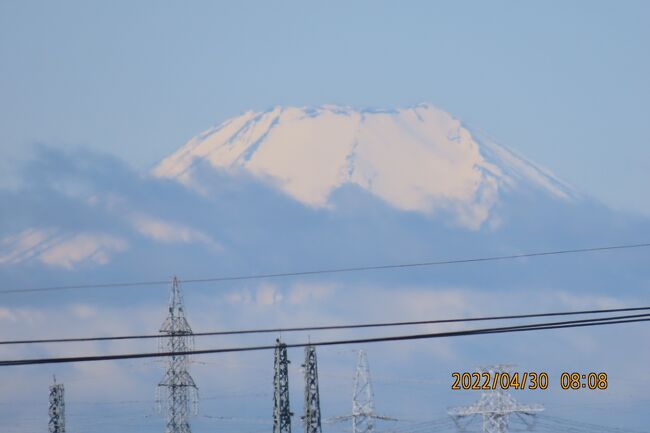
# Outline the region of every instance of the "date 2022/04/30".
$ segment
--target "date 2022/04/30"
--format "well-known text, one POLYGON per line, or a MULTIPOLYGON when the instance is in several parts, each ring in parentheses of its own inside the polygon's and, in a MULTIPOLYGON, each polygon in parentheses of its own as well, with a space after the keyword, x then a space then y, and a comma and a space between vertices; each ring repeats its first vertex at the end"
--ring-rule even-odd
MULTIPOLYGON (((462 372, 451 372, 452 381, 451 390, 521 390, 525 389, 534 390, 546 390, 549 386, 549 376, 547 372, 462 372)), ((607 374, 603 372, 591 372, 587 373, 571 372, 562 372, 560 376, 560 387, 564 390, 578 390, 582 389, 595 390, 605 390, 608 386, 607 374)))

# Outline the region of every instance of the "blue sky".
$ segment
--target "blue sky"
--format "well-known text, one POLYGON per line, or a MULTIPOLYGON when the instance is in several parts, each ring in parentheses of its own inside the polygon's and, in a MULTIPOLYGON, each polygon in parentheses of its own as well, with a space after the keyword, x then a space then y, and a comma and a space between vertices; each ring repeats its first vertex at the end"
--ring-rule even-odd
MULTIPOLYGON (((647 2, 385 1, 276 2, 6 1, 0 3, 0 278, 3 289, 118 281, 163 280, 175 274, 182 279, 465 258, 643 242, 650 237, 650 145, 650 64, 647 2), (394 108, 430 102, 552 171, 581 191, 608 205, 577 197, 562 200, 523 175, 527 164, 499 163, 505 176, 480 177, 499 187, 494 203, 488 200, 485 224, 458 224, 462 208, 444 200, 439 214, 401 206, 358 184, 336 185, 323 207, 310 206, 253 172, 220 170, 199 159, 189 161, 195 177, 209 187, 204 194, 170 179, 141 175, 201 131, 248 110, 262 111, 277 105, 341 105, 394 108)), ((647 248, 398 271, 184 286, 188 314, 195 331, 470 316, 647 305, 650 284, 647 248)), ((444 417, 447 406, 471 404, 476 394, 451 392, 449 371, 467 371, 483 363, 509 362, 526 371, 549 371, 557 385, 549 392, 516 395, 523 401, 544 403, 550 415, 643 430, 650 420, 647 404, 649 334, 643 324, 509 336, 498 336, 368 347, 379 412, 413 420, 444 417), (566 393, 557 388, 558 375, 565 370, 609 372, 613 386, 605 393, 566 393)), ((152 415, 154 389, 163 372, 160 363, 135 361, 18 368, 0 371, 0 431, 28 433, 45 429, 47 386, 53 373, 67 385, 71 431, 112 432, 123 424, 141 432, 162 432, 163 419, 152 415)), ((168 286, 0 295, 0 339, 156 332, 165 316, 168 286)), ((268 430, 268 425, 224 424, 205 415, 270 419, 271 353, 244 356, 203 356, 192 369, 205 397, 196 432, 220 428, 239 433, 268 430)), ((324 417, 348 413, 355 359, 336 348, 320 351, 324 417)), ((0 348, 1 359, 69 354, 134 352, 155 347, 120 341, 107 343, 0 348)), ((298 430, 301 407, 300 351, 292 351, 292 401, 298 430)), ((268 343, 268 335, 246 339, 202 339, 198 347, 268 343)), ((383 151, 395 172, 432 172, 383 151)), ((294 167, 299 159, 274 147, 287 141, 263 135, 273 157, 288 156, 294 167)), ((432 123, 447 141, 453 122, 432 123)), ((453 175, 437 182, 447 200, 453 175)), ((309 180, 324 178, 306 164, 309 180)), ((344 433, 346 426, 327 427, 327 433, 344 433)), ((286 340, 303 341, 308 336, 295 334, 286 340)))
POLYGON ((148 168, 200 131, 248 109, 264 109, 277 104, 288 105, 348 104, 353 106, 392 107, 430 101, 549 168, 581 190, 619 208, 650 213, 650 201, 641 199, 650 183, 650 154, 649 137, 650 61, 644 42, 650 38, 647 22, 650 6, 645 2, 502 2, 332 2, 311 6, 300 2, 193 2, 190 6, 180 2, 60 2, 6 1, 0 4, 0 167, 4 184, 12 179, 12 161, 25 157, 31 144, 39 142, 62 147, 87 147, 118 155, 140 169, 148 168))

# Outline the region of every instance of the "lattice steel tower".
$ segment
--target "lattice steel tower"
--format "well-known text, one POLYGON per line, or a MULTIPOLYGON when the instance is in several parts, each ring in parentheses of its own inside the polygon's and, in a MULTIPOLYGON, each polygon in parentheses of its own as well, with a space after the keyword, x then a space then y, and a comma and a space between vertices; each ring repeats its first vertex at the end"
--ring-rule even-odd
POLYGON ((305 362, 302 366, 304 369, 304 382, 305 386, 304 401, 304 414, 302 418, 305 433, 321 433, 321 419, 319 395, 318 377, 316 348, 313 346, 307 346, 305 349, 305 362))
MULTIPOLYGON (((452 416, 460 430, 464 430, 465 426, 461 425, 464 419, 470 419, 476 415, 481 415, 483 423, 482 428, 483 432, 488 433, 507 433, 509 426, 509 418, 514 415, 527 425, 527 427, 532 428, 535 414, 544 410, 543 406, 536 404, 519 404, 510 394, 500 389, 487 391, 483 393, 477 402, 469 406, 449 409, 448 414, 452 416)), ((492 378, 496 374, 510 371, 511 366, 507 365, 496 365, 480 368, 476 370, 480 373, 488 373, 492 378)))
POLYGON ((395 418, 377 415, 374 411, 374 395, 370 375, 366 352, 362 350, 358 350, 358 356, 353 385, 352 414, 344 416, 337 417, 333 420, 338 421, 352 420, 352 433, 373 433, 374 429, 374 420, 379 420, 396 421, 395 418))
POLYGON ((289 394, 288 369, 289 362, 287 355, 287 349, 286 344, 277 339, 276 342, 274 361, 274 397, 273 420, 273 433, 291 433, 291 416, 294 414, 290 411, 289 394))
POLYGON ((65 433, 65 413, 64 390, 63 384, 56 384, 56 377, 53 378, 53 383, 49 388, 49 421, 48 425, 50 433, 65 433))
POLYGON ((374 429, 374 395, 370 375, 366 352, 362 350, 358 350, 358 358, 353 387, 352 418, 352 433, 372 433, 374 429))
POLYGON ((377 415, 374 411, 374 395, 370 375, 366 352, 362 350, 355 350, 358 354, 357 362, 353 385, 352 414, 334 418, 334 421, 341 421, 352 420, 352 433, 373 433, 374 429, 374 420, 379 420, 396 421, 397 419, 389 417, 377 415))
MULTIPOLYGON (((167 422, 165 433, 190 433, 189 416, 198 412, 198 388, 189 373, 189 359, 187 355, 174 355, 166 358, 166 372, 164 377, 158 385, 158 406, 161 413, 166 413, 167 422)), ((179 281, 173 276, 168 316, 160 328, 160 334, 166 334, 161 340, 161 352, 184 352, 192 350, 193 346, 192 330, 185 316, 182 296, 179 281)))

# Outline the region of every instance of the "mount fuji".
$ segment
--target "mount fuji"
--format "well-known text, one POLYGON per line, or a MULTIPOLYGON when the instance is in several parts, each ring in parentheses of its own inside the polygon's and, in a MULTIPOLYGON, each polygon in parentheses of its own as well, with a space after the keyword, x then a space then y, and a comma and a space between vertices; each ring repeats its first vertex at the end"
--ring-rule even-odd
MULTIPOLYGON (((38 286, 54 279, 101 279, 159 277, 161 268, 181 276, 224 275, 369 265, 496 255, 635 242, 650 232, 648 218, 615 211, 583 195, 551 173, 434 106, 424 105, 388 110, 359 110, 344 106, 276 107, 263 112, 246 112, 198 135, 143 174, 117 158, 88 152, 68 153, 45 147, 23 170, 23 187, 13 190, 0 190, 6 218, 0 219, 0 268, 10 283, 38 286)), ((460 274, 453 268, 435 270, 439 283, 499 287, 565 285, 577 266, 574 260, 540 261, 518 266, 507 272, 460 274)), ((585 268, 583 287, 607 290, 623 276, 647 275, 643 261, 619 252, 615 259, 604 254, 579 263, 585 268)), ((404 274, 354 276, 381 284, 428 281, 426 270, 404 274)))
MULTIPOLYGON (((550 172, 430 104, 391 110, 359 110, 341 106, 285 107, 241 114, 195 137, 144 173, 117 157, 86 151, 65 151, 45 146, 37 147, 35 155, 22 169, 19 187, 0 190, 0 271, 4 289, 56 288, 24 293, 6 293, 0 302, 0 338, 8 340, 63 336, 150 334, 165 318, 169 276, 180 277, 193 329, 201 330, 418 320, 646 305, 650 282, 647 248, 496 260, 482 259, 645 242, 650 238, 650 221, 646 217, 618 212, 578 192, 550 172), (311 273, 310 271, 378 267, 366 272, 311 273), (286 278, 241 278, 282 273, 286 278), (57 290, 70 285, 79 290, 57 290)), ((398 343, 402 346, 369 345, 375 372, 409 371, 415 378, 503 361, 534 371, 566 372, 567 366, 587 366, 584 371, 604 371, 625 372, 628 384, 647 370, 646 328, 604 330, 512 335, 398 343), (631 358, 628 353, 635 344, 645 351, 631 358)), ((268 352, 215 358, 205 367, 192 370, 202 389, 265 389, 273 372, 268 352)), ((160 378, 159 366, 114 363, 105 372, 105 389, 113 389, 115 401, 131 395, 145 401, 160 378)), ((271 413, 267 396, 243 405, 225 398, 212 413, 235 414, 245 406, 243 417, 271 413)), ((9 381, 16 390, 33 382, 32 395, 39 395, 53 373, 49 366, 33 377, 31 369, 9 381)), ((57 374, 73 378, 74 389, 85 383, 89 395, 97 394, 97 370, 72 367, 57 374)), ((142 342, 117 342, 73 349, 116 353, 146 351, 142 342)), ((433 398, 429 388, 422 388, 421 413, 449 406, 448 394, 433 398)), ((333 372, 348 372, 348 367, 334 351, 321 350, 318 360, 333 372)), ((391 386, 378 391, 387 407, 398 407, 408 400, 391 386)), ((200 341, 201 348, 244 346, 244 339, 227 337, 200 341)), ((21 357, 61 356, 59 345, 48 348, 26 346, 21 357)), ((370 337, 384 331, 370 329, 315 336, 321 339, 370 337)), ((637 390, 619 389, 626 401, 642 401, 646 391, 640 384, 637 390)), ((268 345, 274 335, 243 336, 249 344, 268 345)), ((463 328, 451 324, 428 327, 432 332, 463 328)), ((347 403, 335 392, 322 401, 347 403)), ((198 430, 215 429, 197 417, 198 430)), ((291 335, 289 341, 309 340, 309 335, 291 335)), ((344 413, 342 407, 327 406, 329 413, 344 413)), ((549 393, 558 402, 566 395, 549 393)))
POLYGON ((317 107, 278 107, 262 112, 249 112, 231 119, 194 137, 178 150, 158 164, 153 171, 154 176, 176 179, 183 184, 206 194, 213 186, 202 182, 197 177, 197 163, 204 162, 216 169, 231 173, 243 172, 271 185, 306 206, 323 208, 331 206, 331 194, 344 185, 354 185, 380 199, 395 209, 432 215, 441 210, 451 211, 461 225, 476 229, 489 219, 491 212, 503 193, 514 190, 531 189, 559 200, 572 201, 579 197, 572 188, 552 174, 479 133, 472 132, 458 120, 434 106, 424 104, 413 107, 391 110, 356 110, 349 107, 328 105, 317 107))

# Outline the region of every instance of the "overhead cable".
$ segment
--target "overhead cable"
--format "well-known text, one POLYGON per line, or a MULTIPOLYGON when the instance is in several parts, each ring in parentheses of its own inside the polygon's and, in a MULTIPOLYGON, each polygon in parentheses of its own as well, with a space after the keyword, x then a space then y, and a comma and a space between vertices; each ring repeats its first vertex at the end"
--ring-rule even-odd
MULTIPOLYGON (((381 270, 426 267, 470 263, 489 262, 546 256, 586 253, 650 247, 650 243, 638 243, 636 244, 628 244, 575 249, 570 249, 483 257, 406 263, 324 269, 275 273, 266 273, 229 276, 220 276, 205 278, 179 279, 180 283, 187 284, 265 279, 344 273, 381 270)), ((0 295, 26 293, 84 289, 98 289, 128 287, 157 286, 168 284, 168 280, 152 280, 146 281, 94 283, 25 288, 0 289, 0 295)))
MULTIPOLYGON (((193 333, 193 337, 249 334, 268 333, 282 333, 308 331, 319 331, 353 329, 408 326, 487 321, 550 317, 595 314, 614 313, 650 310, 650 306, 630 307, 622 308, 536 313, 513 315, 490 316, 463 318, 439 319, 412 321, 382 322, 376 323, 329 325, 248 329, 240 330, 209 331, 193 333)), ((48 338, 0 341, 0 345, 35 344, 81 342, 124 340, 168 338, 167 334, 141 334, 133 335, 92 337, 48 338)))
MULTIPOLYGON (((394 336, 376 337, 301 343, 286 343, 287 348, 296 348, 308 346, 327 346, 415 340, 479 335, 542 330, 597 326, 642 322, 650 321, 650 314, 641 314, 639 315, 617 316, 595 319, 587 319, 571 321, 538 323, 534 324, 505 327, 484 328, 468 330, 394 336)), ((0 367, 9 366, 44 364, 87 362, 113 360, 195 355, 257 351, 264 350, 275 350, 276 344, 270 345, 251 346, 194 350, 179 352, 157 352, 63 357, 23 359, 0 361, 0 367)))

